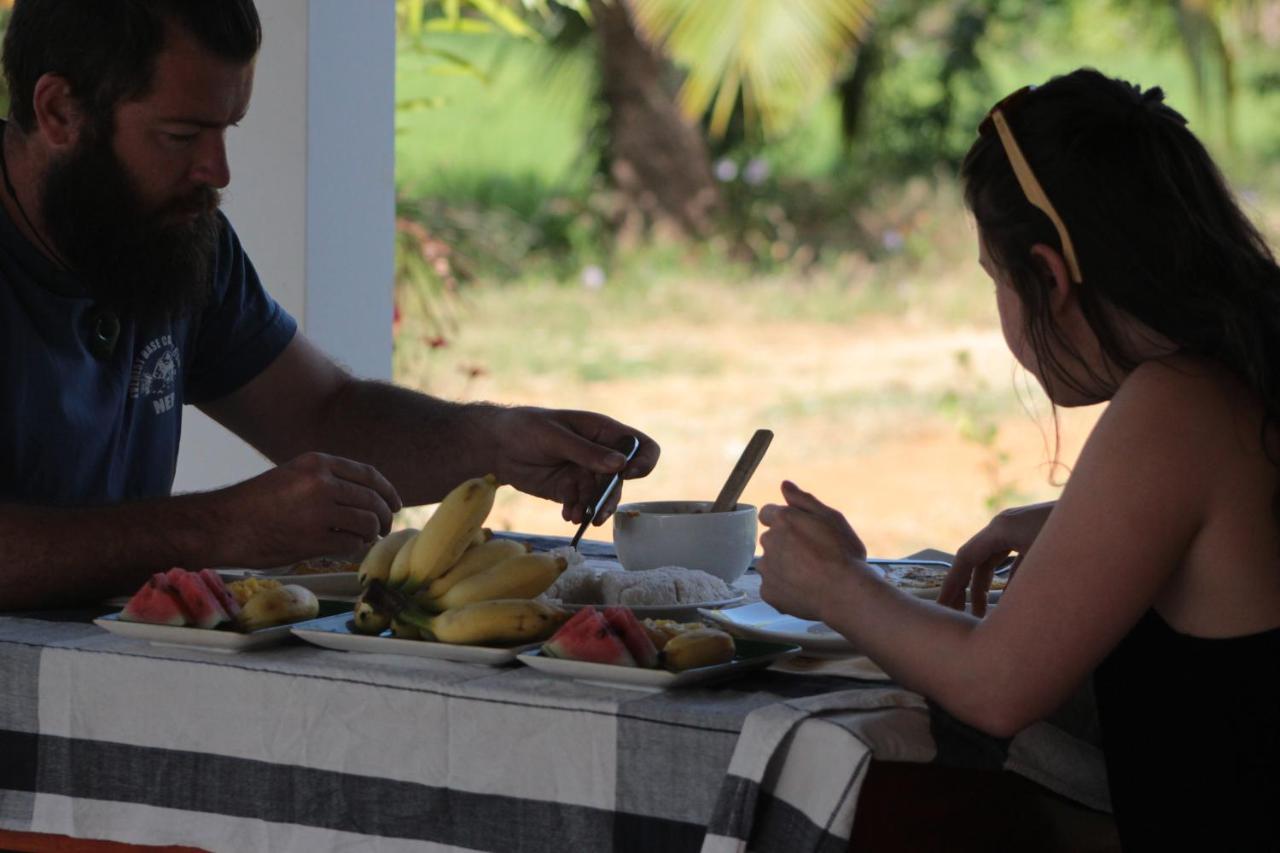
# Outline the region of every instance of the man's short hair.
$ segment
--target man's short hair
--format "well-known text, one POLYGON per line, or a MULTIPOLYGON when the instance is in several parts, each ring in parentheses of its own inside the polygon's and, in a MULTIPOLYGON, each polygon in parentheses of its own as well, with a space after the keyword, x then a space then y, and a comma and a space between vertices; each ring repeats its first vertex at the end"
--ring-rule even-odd
POLYGON ((253 59, 261 43, 261 24, 253 0, 16 0, 4 39, 3 71, 10 90, 11 118, 25 131, 32 130, 35 120, 33 99, 36 82, 46 73, 56 73, 68 79, 73 93, 97 127, 111 128, 115 106, 125 100, 145 96, 151 85, 156 59, 164 46, 167 28, 177 24, 213 55, 242 64, 253 59))

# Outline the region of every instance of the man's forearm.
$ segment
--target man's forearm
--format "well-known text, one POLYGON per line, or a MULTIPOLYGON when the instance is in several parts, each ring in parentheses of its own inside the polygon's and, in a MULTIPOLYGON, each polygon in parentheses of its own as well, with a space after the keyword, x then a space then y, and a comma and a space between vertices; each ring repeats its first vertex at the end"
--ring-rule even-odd
POLYGON ((94 602, 109 596, 133 592, 151 573, 177 565, 195 567, 220 564, 217 539, 207 532, 218 529, 214 509, 203 494, 182 497, 89 509, 51 509, 9 505, 0 506, 0 611, 94 602))
POLYGON ((312 445, 301 450, 317 450, 371 464, 392 482, 406 506, 438 501, 454 486, 467 478, 493 472, 493 442, 489 434, 490 420, 504 410, 499 406, 482 403, 454 403, 385 383, 353 380, 329 400, 309 432, 312 445))

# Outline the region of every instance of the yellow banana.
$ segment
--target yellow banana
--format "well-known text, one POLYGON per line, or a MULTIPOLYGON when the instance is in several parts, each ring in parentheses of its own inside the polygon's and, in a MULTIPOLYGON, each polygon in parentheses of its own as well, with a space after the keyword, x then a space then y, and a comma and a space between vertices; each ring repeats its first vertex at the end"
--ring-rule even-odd
POLYGON ((411 571, 411 560, 414 544, 420 532, 406 540, 396 552, 390 566, 388 575, 384 582, 393 587, 401 587, 408 581, 411 571))
POLYGON ((720 630, 709 628, 698 628, 679 633, 669 639, 662 650, 663 660, 667 668, 677 671, 723 663, 732 660, 735 654, 735 648, 732 636, 720 630))
MULTIPOLYGON (((453 489, 442 501, 414 540, 409 560, 409 575, 402 587, 405 591, 411 593, 433 580, 461 557, 492 508, 497 486, 496 478, 492 474, 468 480, 453 489)), ((390 583, 395 584, 394 575, 390 583)))
POLYGON ((290 584, 272 588, 265 588, 252 595, 242 606, 239 618, 239 625, 246 632, 265 627, 315 618, 319 608, 318 600, 310 590, 298 585, 290 584))
POLYGON ((361 594, 355 602, 353 613, 353 627, 357 633, 377 635, 387 628, 390 623, 390 617, 384 613, 378 611, 365 600, 365 596, 361 594))
POLYGON ((483 544, 489 541, 493 538, 493 531, 487 527, 480 527, 477 530, 470 543, 473 546, 483 544))
POLYGON ((504 560, 527 553, 532 549, 530 545, 509 539, 493 539, 480 544, 474 544, 467 549, 459 560, 429 584, 419 591, 415 599, 425 604, 434 599, 438 599, 459 582, 479 573, 504 560))
POLYGON ((392 563, 399 550, 419 532, 414 528, 406 528, 392 533, 375 543, 369 550, 363 560, 358 571, 359 583, 366 587, 372 579, 387 581, 390 575, 392 563))
POLYGON ((438 598, 423 603, 428 607, 444 611, 476 602, 500 599, 534 598, 551 586, 567 566, 566 558, 543 552, 525 554, 507 558, 474 575, 458 582, 438 598))
POLYGON ((415 624, 396 618, 391 618, 390 623, 392 636, 401 639, 418 640, 422 639, 422 635, 419 629, 415 624))
POLYGON ((441 642, 472 645, 507 644, 539 641, 548 637, 567 619, 568 613, 544 602, 527 599, 508 599, 477 602, 452 609, 426 620, 423 626, 425 636, 429 635, 441 642))

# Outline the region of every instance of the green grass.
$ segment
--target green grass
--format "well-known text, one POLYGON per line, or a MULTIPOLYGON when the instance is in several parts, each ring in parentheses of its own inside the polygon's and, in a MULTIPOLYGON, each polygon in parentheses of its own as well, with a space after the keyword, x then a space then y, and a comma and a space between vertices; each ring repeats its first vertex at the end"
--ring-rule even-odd
POLYGON ((449 65, 402 47, 397 70, 397 102, 402 105, 397 117, 396 164, 398 182, 406 191, 441 198, 455 198, 507 206, 528 213, 553 192, 584 186, 591 176, 588 136, 593 100, 589 56, 579 53, 554 58, 547 48, 498 35, 432 34, 430 44, 465 57, 484 77, 453 72, 449 65))

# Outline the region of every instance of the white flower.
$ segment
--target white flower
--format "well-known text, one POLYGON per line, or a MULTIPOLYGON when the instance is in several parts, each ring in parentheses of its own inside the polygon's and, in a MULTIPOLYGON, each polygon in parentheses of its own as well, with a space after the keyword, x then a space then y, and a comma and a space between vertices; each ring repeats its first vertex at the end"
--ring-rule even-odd
POLYGON ((737 178, 738 174, 738 166, 734 161, 728 158, 722 158, 714 164, 714 171, 715 177, 722 182, 730 182, 737 178))
POLYGON ((760 157, 755 157, 748 162, 743 171, 743 179, 746 184, 753 186, 758 186, 764 183, 769 177, 771 173, 771 169, 768 161, 760 157))
POLYGON ((581 271, 581 283, 584 288, 590 290, 600 290, 606 282, 607 278, 605 271, 599 265, 588 265, 581 271))

